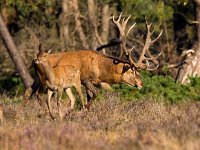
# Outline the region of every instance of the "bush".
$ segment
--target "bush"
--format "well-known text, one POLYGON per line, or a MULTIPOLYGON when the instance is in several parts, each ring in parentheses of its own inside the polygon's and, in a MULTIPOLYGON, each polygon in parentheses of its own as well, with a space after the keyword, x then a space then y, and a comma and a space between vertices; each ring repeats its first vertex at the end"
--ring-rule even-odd
POLYGON ((144 83, 144 87, 140 90, 139 90, 135 87, 131 87, 124 85, 114 85, 113 88, 120 93, 122 99, 125 100, 135 100, 143 98, 153 97, 159 100, 163 99, 167 102, 174 103, 190 99, 191 100, 200 100, 200 97, 198 93, 200 92, 200 78, 194 77, 196 78, 190 78, 191 82, 185 85, 181 85, 181 84, 175 82, 173 78, 169 76, 153 75, 151 73, 147 72, 143 72, 142 75, 142 79, 144 83))
MULTIPOLYGON (((190 83, 186 84, 187 85, 182 85, 178 83, 175 83, 174 79, 170 76, 168 76, 154 75, 148 72, 142 72, 141 75, 142 75, 142 79, 144 83, 144 87, 140 90, 136 87, 132 87, 122 84, 120 84, 112 85, 113 89, 112 91, 108 91, 101 89, 99 90, 97 99, 95 100, 101 100, 102 98, 106 93, 106 92, 113 93, 119 93, 121 100, 130 101, 135 100, 152 98, 152 97, 158 100, 159 101, 164 99, 167 102, 172 103, 176 103, 180 101, 192 100, 199 101, 200 101, 200 79, 199 77, 191 78, 190 79, 190 83)), ((15 96, 23 94, 23 86, 19 77, 14 76, 10 76, 10 77, 5 79, 5 78, 0 79, 1 80, 0 89, 3 90, 13 96, 15 96)), ((73 89, 73 93, 77 95, 77 93, 73 89)), ((64 93, 64 97, 66 96, 64 93)), ((78 95, 77 98, 79 98, 78 95)))
POLYGON ((12 75, 11 76, 3 77, 0 78, 0 93, 7 93, 12 96, 17 96, 23 94, 24 90, 24 88, 20 78, 18 77, 20 76, 12 75))

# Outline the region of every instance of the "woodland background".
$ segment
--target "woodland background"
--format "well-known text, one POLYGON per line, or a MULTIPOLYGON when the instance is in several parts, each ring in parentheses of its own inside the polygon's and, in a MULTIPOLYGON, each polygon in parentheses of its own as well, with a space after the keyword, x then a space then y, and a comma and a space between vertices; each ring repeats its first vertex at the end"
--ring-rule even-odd
MULTIPOLYGON (((104 0, 100 1, 96 0, 79 1, 75 0, 39 0, 35 1, 29 0, 0 0, 0 6, 1 14, 13 38, 17 48, 18 58, 22 60, 33 78, 34 74, 31 68, 31 63, 38 51, 39 42, 43 44, 44 48, 50 47, 54 42, 55 48, 54 52, 61 51, 70 51, 78 49, 91 49, 95 50, 103 45, 119 41, 119 33, 112 21, 112 15, 118 16, 120 12, 123 12, 123 18, 132 15, 130 23, 138 23, 129 37, 128 45, 131 46, 136 45, 134 56, 137 58, 140 52, 144 42, 146 33, 146 24, 145 19, 150 23, 156 26, 155 36, 162 30, 164 30, 163 34, 159 41, 150 48, 155 53, 162 51, 162 54, 158 62, 160 66, 158 70, 152 74, 163 75, 169 75, 176 79, 180 73, 180 83, 183 77, 188 72, 183 69, 182 74, 178 71, 181 68, 174 68, 168 67, 173 65, 182 63, 185 58, 183 58, 183 51, 191 49, 198 51, 198 37, 198 23, 197 19, 198 13, 198 1, 188 0, 169 0, 165 1, 161 0, 104 0)), ((2 40, 0 40, 0 49, 1 53, 0 60, 0 78, 1 82, 0 86, 1 92, 13 91, 21 82, 19 76, 16 72, 15 66, 11 59, 15 62, 11 55, 9 55, 8 50, 2 40)), ((118 57, 120 56, 120 49, 119 44, 115 44, 100 51, 118 57)))
MULTIPOLYGON (((0 117, 0 149, 42 149, 52 150, 63 149, 77 150, 82 149, 107 149, 122 150, 143 149, 197 150, 200 146, 200 78, 198 77, 200 74, 200 49, 199 45, 200 29, 200 0, 0 0, 0 117), (96 50, 110 43, 115 43, 108 47, 99 51, 119 58, 121 52, 119 44, 119 33, 112 21, 112 16, 117 16, 123 11, 123 17, 127 17, 131 14, 130 25, 136 22, 136 25, 128 38, 128 47, 135 45, 133 56, 136 60, 141 52, 146 35, 146 20, 154 26, 156 25, 155 32, 155 37, 163 30, 161 38, 151 47, 150 51, 155 54, 162 53, 158 60, 154 63, 159 64, 159 69, 152 71, 141 71, 144 86, 140 91, 136 88, 120 84, 116 85, 112 85, 112 90, 108 91, 102 89, 98 89, 99 94, 89 111, 81 110, 81 106, 79 101, 77 101, 76 109, 67 113, 62 122, 57 119, 53 121, 50 118, 41 107, 34 96, 32 98, 25 108, 21 107, 23 97, 24 89, 31 84, 34 77, 34 71, 31 65, 32 61, 38 52, 38 46, 41 42, 44 49, 48 49, 54 42, 54 48, 52 52, 71 51, 79 49, 91 49, 96 50), (194 52, 186 54, 192 50, 194 52), (5 32, 7 28, 9 32, 5 32)), ((69 99, 63 94, 62 107, 62 111, 67 111, 70 105, 69 99)), ((57 108, 54 99, 52 101, 54 109, 57 108)), ((44 92, 43 99, 47 98, 44 92)), ((74 91, 75 96, 78 98, 74 91)))

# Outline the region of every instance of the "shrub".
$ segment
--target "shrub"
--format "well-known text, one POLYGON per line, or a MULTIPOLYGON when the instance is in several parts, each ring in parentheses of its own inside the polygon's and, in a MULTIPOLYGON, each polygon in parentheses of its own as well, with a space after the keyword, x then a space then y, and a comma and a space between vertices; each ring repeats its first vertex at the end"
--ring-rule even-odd
POLYGON ((142 75, 142 79, 144 83, 144 87, 140 90, 139 90, 135 87, 131 87, 124 85, 114 85, 113 87, 116 91, 120 93, 122 99, 125 100, 135 100, 143 98, 154 97, 159 100, 164 98, 165 102, 175 103, 179 101, 182 101, 190 99, 191 100, 200 100, 200 97, 198 93, 200 92, 200 78, 194 77, 196 78, 190 78, 191 82, 185 85, 181 85, 181 84, 175 82, 173 78, 169 76, 153 75, 151 73, 147 72, 143 72, 142 75))
MULTIPOLYGON (((98 93, 98 97, 96 99, 97 101, 102 99, 103 96, 108 92, 112 93, 112 92, 116 93, 116 92, 120 94, 121 100, 130 101, 135 100, 152 98, 152 97, 158 100, 159 101, 164 99, 167 102, 172 103, 176 103, 180 101, 191 100, 200 101, 200 95, 199 97, 200 89, 200 78, 196 77, 190 78, 190 83, 186 84, 187 85, 182 85, 178 83, 175 83, 174 79, 170 76, 168 76, 154 75, 148 72, 142 72, 142 79, 144 83, 144 87, 140 90, 136 87, 132 87, 122 84, 120 84, 112 85, 113 89, 112 91, 108 91, 101 89, 100 89, 98 93)), ((22 94, 23 94, 23 86, 19 77, 11 77, 7 79, 1 79, 0 89, 5 91, 9 93, 10 95, 15 96, 22 94)), ((74 89, 73 92, 76 96, 77 94, 75 90, 74 89)), ((63 96, 66 97, 65 93, 63 96)))

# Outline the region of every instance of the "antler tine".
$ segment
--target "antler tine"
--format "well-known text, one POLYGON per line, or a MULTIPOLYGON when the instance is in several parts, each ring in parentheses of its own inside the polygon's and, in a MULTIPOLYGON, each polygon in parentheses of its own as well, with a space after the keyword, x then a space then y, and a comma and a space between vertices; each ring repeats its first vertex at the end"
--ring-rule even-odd
POLYGON ((139 58, 137 63, 139 67, 142 63, 142 62, 145 58, 145 56, 144 56, 146 52, 146 51, 149 47, 151 44, 150 33, 148 30, 148 32, 145 44, 141 54, 139 58))
POLYGON ((130 49, 131 53, 132 51, 135 47, 135 45, 130 49))
POLYGON ((147 30, 147 35, 143 50, 142 51, 142 52, 139 59, 138 60, 137 65, 138 63, 138 66, 142 65, 142 61, 146 59, 147 58, 143 55, 145 55, 147 48, 148 50, 151 44, 151 35, 154 33, 150 31, 151 29, 151 24, 152 26, 151 22, 149 25, 148 23, 146 19, 145 18, 146 22, 147 30))
MULTIPOLYGON (((147 65, 142 63, 142 61, 147 60, 154 60, 158 58, 161 54, 162 52, 159 53, 156 57, 152 57, 152 56, 149 58, 145 56, 146 51, 148 51, 149 47, 155 42, 159 39, 162 34, 163 30, 162 30, 158 36, 153 40, 152 41, 151 37, 155 30, 155 25, 152 31, 151 30, 152 23, 148 24, 146 19, 147 33, 146 40, 141 54, 138 60, 137 65, 137 66, 141 67, 139 66, 144 67, 142 66, 146 65, 148 70, 148 66, 147 65)), ((157 69, 158 65, 157 67, 152 70, 157 69)))
POLYGON ((152 23, 148 24, 147 25, 147 30, 149 31, 147 31, 150 35, 150 37, 153 33, 155 29, 155 27, 151 32, 151 29, 152 23))
POLYGON ((114 14, 113 17, 113 22, 118 22, 119 23, 121 19, 122 13, 123 12, 121 12, 117 20, 114 19, 114 14))
POLYGON ((131 67, 136 67, 136 64, 133 60, 131 56, 131 54, 132 50, 136 47, 134 45, 131 49, 127 49, 128 56, 127 54, 131 67))
POLYGON ((122 12, 121 12, 117 20, 114 19, 114 14, 113 17, 113 21, 117 26, 119 30, 121 35, 124 37, 125 37, 125 31, 126 25, 130 17, 130 15, 127 19, 123 18, 121 23, 120 23, 122 16, 122 12))
POLYGON ((121 12, 117 20, 116 21, 113 14, 113 21, 118 27, 120 31, 121 26, 120 23, 120 22, 122 14, 121 12))
POLYGON ((121 21, 122 13, 120 13, 120 15, 117 20, 114 19, 114 15, 113 17, 113 21, 117 26, 119 30, 120 34, 121 46, 122 49, 125 53, 129 61, 131 66, 135 66, 136 68, 136 64, 131 57, 131 51, 132 51, 134 47, 133 47, 130 49, 129 50, 126 46, 126 39, 128 35, 132 29, 135 25, 134 23, 130 28, 129 28, 127 32, 126 31, 126 27, 128 22, 131 17, 131 16, 130 14, 127 18, 123 18, 121 21))
POLYGON ((125 17, 122 22, 122 23, 125 28, 131 16, 130 14, 129 17, 125 19, 125 17))
POLYGON ((151 65, 150 64, 148 60, 147 59, 145 66, 144 64, 146 70, 147 69, 148 71, 152 71, 158 68, 159 67, 159 63, 155 68, 151 68, 147 67, 151 65))
POLYGON ((150 71, 156 70, 159 66, 159 63, 155 68, 151 68, 153 69, 147 67, 147 70, 150 71))
POLYGON ((154 33, 155 29, 156 26, 155 25, 152 31, 151 30, 152 23, 148 24, 148 22, 146 18, 145 19, 146 21, 147 31, 150 35, 150 36, 154 33))
POLYGON ((161 51, 157 56, 149 58, 144 56, 145 58, 145 60, 153 60, 158 58, 162 53, 161 51))
MULTIPOLYGON (((124 31, 124 27, 122 23, 121 25, 120 22, 122 16, 122 12, 121 12, 117 20, 114 19, 114 14, 113 17, 113 21, 117 26, 121 35, 124 36, 125 35, 124 31)), ((124 22, 123 20, 122 22, 124 22)))
POLYGON ((129 29, 126 34, 126 38, 127 37, 129 33, 136 24, 135 22, 129 29))
MULTIPOLYGON (((156 24, 154 27, 152 31, 151 32, 151 27, 152 23, 148 24, 146 19, 147 27, 148 31, 151 36, 154 32, 156 27, 156 24)), ((163 30, 161 30, 161 31, 157 37, 158 38, 156 38, 153 40, 151 40, 151 44, 152 44, 158 40, 162 34, 163 30)))
POLYGON ((162 29, 160 33, 154 40, 153 39, 151 43, 153 44, 154 43, 159 39, 162 34, 163 30, 162 29))
MULTIPOLYGON (((156 28, 156 24, 153 28, 152 32, 151 30, 150 32, 153 34, 156 28)), ((152 26, 152 23, 151 24, 152 26)))

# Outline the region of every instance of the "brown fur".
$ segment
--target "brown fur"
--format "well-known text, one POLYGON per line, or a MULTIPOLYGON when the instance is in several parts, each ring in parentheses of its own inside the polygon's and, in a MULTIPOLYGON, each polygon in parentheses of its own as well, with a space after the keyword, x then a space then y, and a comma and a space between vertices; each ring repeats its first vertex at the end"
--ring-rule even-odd
MULTIPOLYGON (((63 57, 58 61, 56 65, 59 66, 65 65, 67 64, 71 64, 75 65, 79 70, 80 68, 81 76, 81 80, 88 80, 92 82, 94 85, 99 84, 103 82, 111 84, 124 83, 129 85, 134 86, 142 87, 143 84, 140 78, 139 72, 134 68, 131 68, 129 64, 125 62, 112 58, 106 56, 100 53, 90 50, 78 50, 80 51, 69 52, 63 53, 63 57)), ((52 59, 53 54, 49 55, 52 59)))
MULTIPOLYGON (((83 107, 84 107, 84 97, 82 93, 81 87, 80 72, 74 65, 68 65, 51 67, 49 62, 46 56, 48 56, 48 54, 43 54, 45 55, 40 56, 36 59, 36 63, 40 64, 44 71, 45 79, 45 85, 47 86, 48 90, 48 98, 47 102, 49 113, 52 118, 54 118, 52 114, 50 100, 53 91, 58 91, 59 95, 59 99, 57 99, 57 102, 60 119, 62 119, 62 116, 60 108, 60 102, 62 94, 62 92, 65 88, 66 92, 66 94, 68 94, 67 89, 73 87, 75 87, 81 99, 83 107)), ((71 107, 73 110, 75 101, 71 101, 71 107)))
MULTIPOLYGON (((112 58, 109 57, 97 52, 90 50, 77 50, 79 51, 74 51, 59 53, 55 53, 46 55, 47 60, 48 60, 51 67, 57 67, 55 66, 61 67, 67 65, 74 65, 80 72, 81 83, 86 87, 87 96, 88 98, 88 102, 91 100, 96 99, 94 98, 98 95, 96 93, 96 89, 93 85, 97 85, 102 83, 106 83, 113 84, 123 83, 127 84, 131 86, 136 86, 140 88, 144 85, 140 78, 139 72, 135 68, 131 68, 128 62, 122 61, 112 58)), ((43 85, 45 85, 45 78, 44 71, 40 64, 37 64, 37 73, 42 84, 43 85)))

